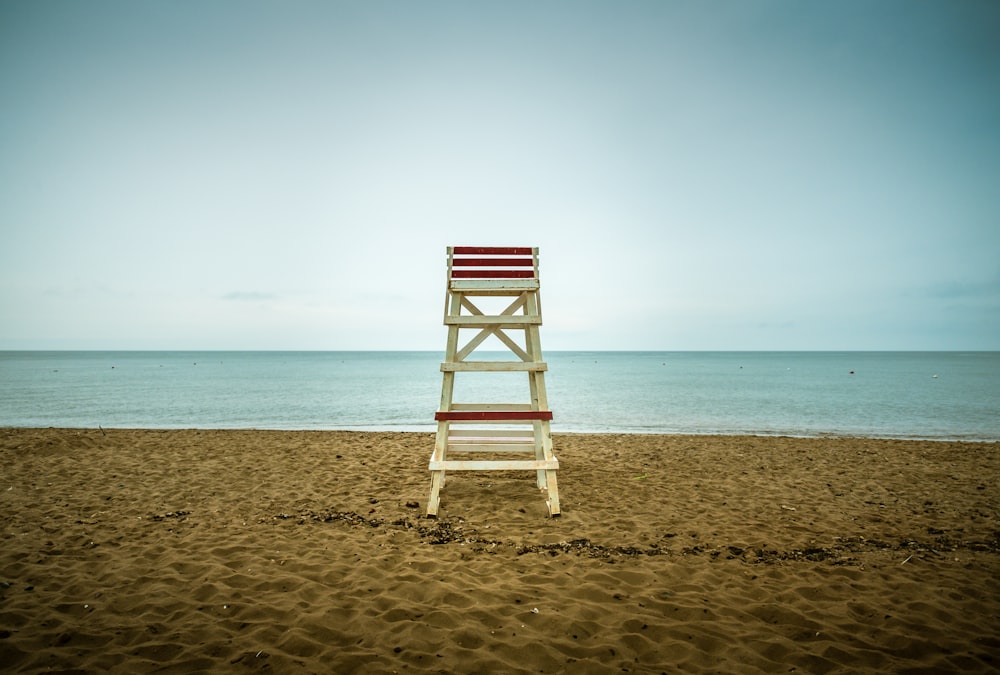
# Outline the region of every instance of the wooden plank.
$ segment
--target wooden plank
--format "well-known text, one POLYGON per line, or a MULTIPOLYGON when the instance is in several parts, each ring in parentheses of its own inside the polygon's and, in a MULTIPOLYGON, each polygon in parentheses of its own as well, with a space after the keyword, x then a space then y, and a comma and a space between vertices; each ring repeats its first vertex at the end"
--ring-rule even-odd
POLYGON ((448 420, 449 425, 479 425, 488 424, 492 427, 499 428, 507 428, 507 425, 528 426, 532 426, 540 420, 527 420, 523 419, 515 420, 507 420, 497 421, 470 419, 463 420, 459 419, 457 420, 448 420))
POLYGON ((534 372, 547 370, 547 364, 543 362, 510 362, 465 361, 461 362, 444 362, 439 369, 443 372, 534 372))
POLYGON ((532 257, 514 258, 496 258, 453 258, 453 266, 470 267, 533 267, 534 261, 532 257))
POLYGON ((539 410, 537 411, 440 411, 435 413, 435 420, 440 421, 518 421, 553 420, 553 411, 539 410))
POLYGON ((534 410, 530 403, 452 403, 449 409, 454 410, 507 411, 529 411, 534 410))
POLYGON ((479 471, 502 470, 558 470, 558 459, 550 460, 455 460, 433 461, 429 462, 429 470, 436 471, 448 470, 455 471, 479 471))
POLYGON ((457 438, 465 439, 468 438, 474 438, 478 440, 498 439, 505 440, 515 440, 522 441, 526 439, 534 440, 534 434, 533 430, 521 429, 451 429, 448 435, 449 440, 457 438))
POLYGON ((516 436, 512 435, 513 430, 493 430, 505 432, 501 435, 494 435, 496 436, 485 435, 488 430, 479 429, 473 430, 463 430, 453 429, 447 438, 448 444, 462 444, 473 443, 479 445, 514 444, 528 444, 534 447, 534 441, 531 430, 526 430, 529 436, 516 436), (455 431, 464 431, 470 435, 456 434, 455 431))
POLYGON ((450 248, 455 255, 532 255, 535 250, 531 247, 481 247, 458 246, 450 248))
POLYGON ((472 326, 476 327, 487 326, 494 326, 498 328, 518 328, 528 325, 541 325, 541 316, 509 315, 462 315, 460 316, 446 316, 444 325, 472 326))
POLYGON ((496 445, 506 445, 515 444, 520 445, 529 444, 534 449, 534 439, 532 435, 524 436, 513 436, 509 429, 502 435, 485 435, 485 430, 469 430, 462 434, 457 434, 453 432, 448 436, 448 440, 449 446, 461 444, 472 444, 485 446, 496 445))
POLYGON ((489 444, 479 443, 448 443, 448 452, 513 452, 534 453, 535 449, 533 443, 493 443, 489 444))
POLYGON ((500 295, 500 291, 512 294, 528 291, 534 291, 539 289, 539 280, 535 278, 513 279, 454 279, 450 279, 450 288, 455 291, 477 294, 489 291, 493 291, 500 295))
POLYGON ((505 269, 491 270, 461 270, 453 269, 451 275, 451 279, 529 279, 535 277, 534 270, 509 270, 505 269))

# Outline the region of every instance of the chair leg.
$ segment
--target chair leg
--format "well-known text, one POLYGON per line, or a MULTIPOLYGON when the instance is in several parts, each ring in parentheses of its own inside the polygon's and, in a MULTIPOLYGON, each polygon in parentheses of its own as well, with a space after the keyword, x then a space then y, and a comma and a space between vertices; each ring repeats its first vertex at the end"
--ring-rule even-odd
POLYGON ((552 470, 548 470, 544 472, 546 475, 546 484, 548 496, 547 504, 550 517, 558 517, 560 514, 560 506, 556 475, 556 471, 552 470))
POLYGON ((440 502, 440 498, 439 494, 444 482, 444 471, 432 471, 431 489, 428 501, 426 515, 429 517, 436 517, 438 513, 440 502))

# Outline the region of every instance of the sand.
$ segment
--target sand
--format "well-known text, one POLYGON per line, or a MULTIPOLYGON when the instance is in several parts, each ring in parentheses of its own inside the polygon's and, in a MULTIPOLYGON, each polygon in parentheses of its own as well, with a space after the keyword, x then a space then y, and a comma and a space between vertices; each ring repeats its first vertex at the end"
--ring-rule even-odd
POLYGON ((443 493, 440 519, 424 518, 433 435, 408 433, 132 430, 0 429, 0 668, 6 671, 151 672, 546 672, 995 672, 1000 665, 1000 443, 745 437, 555 435, 563 516, 550 520, 531 473, 453 473, 443 493))

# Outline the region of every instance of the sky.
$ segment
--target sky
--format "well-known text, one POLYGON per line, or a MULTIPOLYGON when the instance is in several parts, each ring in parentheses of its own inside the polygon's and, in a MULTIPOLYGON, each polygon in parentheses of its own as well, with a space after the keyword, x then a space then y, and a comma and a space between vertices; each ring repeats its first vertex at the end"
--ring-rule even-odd
POLYGON ((464 2, 305 1, 3 0, 0 4, 0 349, 444 350, 445 248, 450 245, 539 246, 544 350, 1000 350, 1000 21, 1000 4, 990 0, 775 0, 464 2))

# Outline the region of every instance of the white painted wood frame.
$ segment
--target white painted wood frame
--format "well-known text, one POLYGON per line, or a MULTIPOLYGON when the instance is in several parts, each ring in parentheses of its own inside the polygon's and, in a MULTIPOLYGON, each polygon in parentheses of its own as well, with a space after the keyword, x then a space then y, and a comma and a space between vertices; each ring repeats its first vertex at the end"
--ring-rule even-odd
POLYGON ((546 502, 550 516, 559 516, 560 508, 556 472, 559 466, 552 448, 550 420, 544 377, 548 365, 543 360, 538 328, 542 324, 537 248, 519 247, 447 247, 448 256, 444 324, 448 329, 445 357, 442 363, 442 392, 438 411, 435 444, 429 464, 431 489, 426 515, 437 516, 440 509, 440 496, 448 471, 530 470, 535 472, 537 487, 546 492, 546 502), (528 380, 527 402, 456 402, 454 398, 456 375, 469 372, 524 372, 528 380), (511 360, 468 360, 489 336, 494 336, 511 351, 511 360), (490 314, 482 310, 472 298, 503 297, 514 298, 504 309, 490 314), (472 330, 476 333, 462 345, 462 330, 472 330), (510 456, 524 453, 533 454, 534 459, 516 459, 510 456), (523 334, 521 342, 509 333, 516 331, 523 334))

